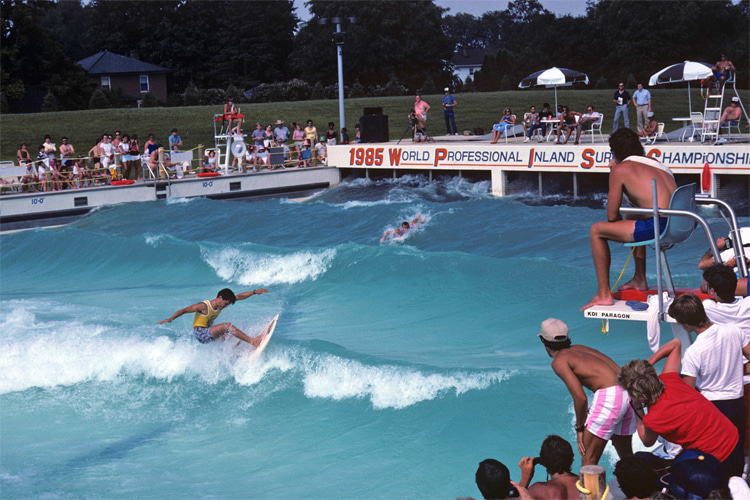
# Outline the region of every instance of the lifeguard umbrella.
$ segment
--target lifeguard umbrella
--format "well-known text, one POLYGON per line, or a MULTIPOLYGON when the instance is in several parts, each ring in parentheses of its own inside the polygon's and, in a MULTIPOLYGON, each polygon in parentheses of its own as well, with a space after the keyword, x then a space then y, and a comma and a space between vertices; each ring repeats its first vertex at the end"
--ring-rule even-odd
POLYGON ((712 74, 712 65, 708 63, 689 61, 684 62, 671 65, 652 75, 649 81, 649 86, 671 83, 688 82, 689 111, 692 112, 692 108, 690 92, 690 81, 701 80, 706 78, 712 74))
POLYGON ((571 86, 575 83, 580 83, 588 85, 589 81, 588 76, 584 73, 564 68, 553 67, 548 69, 536 72, 521 80, 518 86, 520 88, 528 88, 534 86, 540 86, 544 85, 548 88, 555 87, 555 111, 557 108, 557 88, 561 86, 571 86))

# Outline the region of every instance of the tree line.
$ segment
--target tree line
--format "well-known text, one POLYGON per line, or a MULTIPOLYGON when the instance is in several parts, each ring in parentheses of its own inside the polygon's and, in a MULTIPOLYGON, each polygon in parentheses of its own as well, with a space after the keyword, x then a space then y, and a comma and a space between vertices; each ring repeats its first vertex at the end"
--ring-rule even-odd
MULTIPOLYGON (((96 87, 75 62, 103 50, 140 59, 169 69, 167 105, 206 103, 250 89, 254 100, 295 100, 337 96, 335 25, 316 23, 317 18, 359 18, 355 24, 346 19, 342 26, 345 90, 348 96, 399 95, 421 89, 428 94, 448 85, 459 91, 493 91, 516 87, 522 77, 553 65, 586 72, 595 86, 610 86, 629 77, 646 82, 649 75, 667 65, 684 60, 715 62, 723 51, 735 63, 741 76, 741 86, 748 87, 750 1, 712 0, 703 1, 589 0, 585 17, 555 16, 535 0, 512 0, 506 9, 477 16, 450 13, 429 0, 342 1, 312 0, 306 3, 314 19, 305 23, 298 17, 292 0, 261 1, 105 0, 1 0, 2 25, 0 85, 2 112, 29 112, 31 102, 43 95, 48 108, 71 110, 91 108, 96 87), (478 47, 487 51, 481 70, 471 82, 459 82, 453 75, 452 56, 463 47, 478 47)), ((118 100, 114 94, 100 104, 118 100)))

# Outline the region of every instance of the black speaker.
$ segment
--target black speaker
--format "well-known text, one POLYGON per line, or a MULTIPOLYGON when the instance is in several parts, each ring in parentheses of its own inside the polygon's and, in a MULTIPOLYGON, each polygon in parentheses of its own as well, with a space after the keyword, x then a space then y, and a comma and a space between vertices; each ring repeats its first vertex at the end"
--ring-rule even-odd
POLYGON ((373 114, 378 115, 382 115, 382 112, 383 108, 381 107, 364 107, 363 110, 363 114, 365 115, 369 115, 373 114))
POLYGON ((380 114, 368 114, 360 117, 360 137, 362 143, 368 143, 389 142, 389 137, 388 116, 380 114))

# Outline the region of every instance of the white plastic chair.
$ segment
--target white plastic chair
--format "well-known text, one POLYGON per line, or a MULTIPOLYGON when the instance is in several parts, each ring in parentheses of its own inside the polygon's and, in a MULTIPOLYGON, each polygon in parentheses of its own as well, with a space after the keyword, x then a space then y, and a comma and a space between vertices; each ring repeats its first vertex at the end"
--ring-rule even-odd
MULTIPOLYGON (((604 115, 600 114, 599 120, 593 123, 590 129, 580 131, 582 137, 587 133, 591 133, 592 143, 594 143, 595 133, 599 133, 603 143, 604 139, 601 128, 604 121, 604 115)), ((582 138, 578 137, 576 139, 580 142, 582 138)))
MULTIPOLYGON (((513 125, 513 126, 506 129, 503 133, 505 137, 505 141, 507 144, 508 140, 508 136, 512 133, 513 137, 516 138, 516 129, 517 125, 513 125)), ((516 120, 516 116, 514 113, 512 116, 514 120, 515 123, 516 120)))
POLYGON ((733 127, 737 129, 737 133, 741 135, 740 126, 740 120, 728 120, 725 124, 721 126, 721 129, 726 130, 728 136, 731 136, 731 130, 733 127))
POLYGON ((703 116, 702 112, 692 112, 690 113, 692 129, 690 140, 688 141, 692 141, 696 134, 701 135, 703 127, 703 116))

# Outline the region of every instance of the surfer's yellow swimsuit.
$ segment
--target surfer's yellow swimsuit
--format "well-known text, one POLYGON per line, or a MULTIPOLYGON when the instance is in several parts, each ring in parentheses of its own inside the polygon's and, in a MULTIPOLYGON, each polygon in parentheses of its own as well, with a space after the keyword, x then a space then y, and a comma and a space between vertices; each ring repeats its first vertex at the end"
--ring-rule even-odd
POLYGON ((193 322, 193 327, 211 327, 216 317, 221 313, 221 309, 215 310, 212 308, 210 300, 202 301, 207 305, 208 311, 208 315, 203 315, 200 311, 196 311, 193 322))
POLYGON ((208 343, 215 340, 210 332, 210 328, 218 315, 220 314, 221 310, 214 310, 211 306, 210 300, 205 300, 204 302, 207 306, 208 310, 208 314, 204 315, 198 311, 196 311, 193 322, 194 334, 201 343, 208 343))

